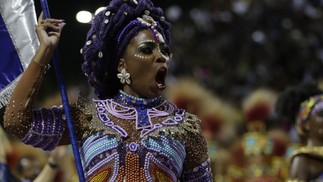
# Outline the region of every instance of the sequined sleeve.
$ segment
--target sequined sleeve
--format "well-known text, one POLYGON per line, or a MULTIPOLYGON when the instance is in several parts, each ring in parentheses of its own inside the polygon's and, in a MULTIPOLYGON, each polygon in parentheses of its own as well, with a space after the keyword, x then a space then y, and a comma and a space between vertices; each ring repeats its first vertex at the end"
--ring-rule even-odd
MULTIPOLYGON (((49 109, 44 108, 37 110, 33 110, 33 119, 31 123, 31 127, 25 137, 21 140, 23 143, 31 145, 38 148, 42 148, 44 150, 52 150, 59 144, 69 144, 69 139, 67 136, 66 126, 65 122, 66 117, 62 106, 59 107, 55 106, 49 109), (61 139, 65 131, 66 137, 61 139)), ((82 111, 82 107, 79 103, 80 99, 79 99, 78 103, 70 105, 70 109, 72 117, 72 120, 77 139, 79 141, 82 139, 83 135, 87 130, 89 121, 93 117, 86 114, 82 111)))
POLYGON ((200 127, 200 120, 195 116, 188 113, 184 122, 184 127, 186 131, 185 141, 186 149, 187 154, 185 159, 183 172, 181 177, 181 181, 201 181, 206 182, 213 181, 212 177, 210 161, 207 150, 207 144, 200 127))
POLYGON ((51 150, 54 149, 60 140, 64 132, 65 128, 65 124, 62 117, 63 115, 63 108, 54 107, 50 109, 46 109, 34 110, 34 103, 46 68, 39 64, 32 61, 23 75, 21 79, 17 85, 6 108, 4 116, 4 125, 7 132, 21 139, 24 143, 47 150, 51 150))
POLYGON ((31 124, 31 126, 27 134, 21 140, 23 143, 34 146, 34 147, 41 148, 44 150, 53 150, 58 144, 64 132, 65 128, 65 123, 63 120, 64 113, 62 108, 56 107, 54 107, 50 109, 42 109, 33 111, 33 118, 31 124))

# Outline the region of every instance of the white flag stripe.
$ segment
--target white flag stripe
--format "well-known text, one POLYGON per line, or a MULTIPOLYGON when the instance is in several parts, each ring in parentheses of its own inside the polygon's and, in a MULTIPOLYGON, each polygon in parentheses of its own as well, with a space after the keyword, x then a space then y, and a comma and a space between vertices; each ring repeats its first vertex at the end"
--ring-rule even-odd
MULTIPOLYGON (((26 69, 39 46, 39 44, 35 30, 35 26, 37 22, 36 14, 33 0, 0 0, 0 14, 5 24, 20 60, 23 69, 26 69)), ((0 92, 0 108, 6 105, 9 99, 17 81, 19 80, 20 76, 17 75, 17 78, 4 88, 0 92)))
POLYGON ((33 0, 3 0, 0 4, 0 12, 6 25, 8 31, 15 46, 23 67, 26 68, 34 55, 39 45, 39 44, 35 30, 35 26, 37 23, 35 9, 33 0))

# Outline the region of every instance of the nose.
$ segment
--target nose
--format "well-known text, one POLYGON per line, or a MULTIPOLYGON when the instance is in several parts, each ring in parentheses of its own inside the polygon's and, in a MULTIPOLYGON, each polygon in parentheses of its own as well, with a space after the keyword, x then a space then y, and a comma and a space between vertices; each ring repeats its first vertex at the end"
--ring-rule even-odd
POLYGON ((165 63, 166 62, 166 58, 162 55, 161 55, 157 57, 157 61, 155 62, 160 63, 165 63))
POLYGON ((166 62, 168 58, 159 51, 158 52, 156 56, 156 62, 159 63, 166 63, 166 62))

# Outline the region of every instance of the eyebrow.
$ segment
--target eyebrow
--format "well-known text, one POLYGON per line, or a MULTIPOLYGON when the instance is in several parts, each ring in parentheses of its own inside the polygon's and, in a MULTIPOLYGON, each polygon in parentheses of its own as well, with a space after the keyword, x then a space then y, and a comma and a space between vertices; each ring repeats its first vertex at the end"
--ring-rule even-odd
POLYGON ((159 42, 159 46, 164 46, 169 47, 165 42, 159 42))
POLYGON ((153 40, 146 40, 141 42, 140 41, 139 45, 144 44, 155 44, 157 42, 153 40))
MULTIPOLYGON (((154 45, 158 43, 154 40, 146 40, 141 42, 140 41, 139 45, 144 44, 154 44, 154 45)), ((164 45, 168 46, 165 42, 158 42, 159 46, 160 45, 166 46, 164 45)))

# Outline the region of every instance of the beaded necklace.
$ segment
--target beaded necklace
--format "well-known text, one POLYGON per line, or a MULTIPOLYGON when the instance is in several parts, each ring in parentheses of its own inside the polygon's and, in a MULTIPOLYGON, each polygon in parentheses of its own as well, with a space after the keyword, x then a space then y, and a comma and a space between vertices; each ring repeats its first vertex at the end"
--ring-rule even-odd
POLYGON ((160 96, 159 96, 155 98, 149 99, 139 98, 128 94, 121 90, 119 90, 119 94, 116 96, 115 101, 116 101, 121 104, 132 107, 147 107, 145 108, 156 106, 160 104, 164 101, 162 97, 160 96))
POLYGON ((120 90, 119 89, 119 93, 115 100, 116 102, 126 106, 135 108, 137 112, 137 116, 136 121, 137 121, 136 126, 137 129, 141 129, 150 127, 153 125, 152 124, 148 116, 148 108, 150 108, 154 106, 158 106, 160 104, 164 101, 161 96, 152 99, 148 99, 138 98, 128 94, 120 90))
POLYGON ((135 120, 136 126, 136 130, 141 130, 140 138, 145 137, 149 133, 163 126, 169 126, 176 125, 182 121, 185 114, 185 111, 181 109, 177 109, 173 104, 166 101, 160 96, 152 99, 148 99, 138 98, 127 94, 120 90, 119 93, 116 97, 112 99, 102 100, 93 100, 96 102, 98 115, 100 119, 106 126, 111 128, 118 132, 123 137, 128 137, 128 133, 119 125, 110 119, 108 112, 115 117, 125 120, 135 120), (175 115, 162 121, 164 122, 153 124, 151 121, 152 118, 169 116, 173 114, 175 115))

